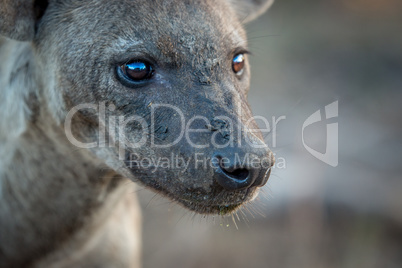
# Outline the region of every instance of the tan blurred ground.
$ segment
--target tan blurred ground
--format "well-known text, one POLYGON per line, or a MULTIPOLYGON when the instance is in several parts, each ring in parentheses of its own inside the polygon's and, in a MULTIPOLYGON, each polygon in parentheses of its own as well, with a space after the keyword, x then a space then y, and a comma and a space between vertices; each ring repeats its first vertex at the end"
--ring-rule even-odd
MULTIPOLYGON (((402 267, 402 180, 401 176, 402 132, 402 3, 397 0, 376 1, 353 0, 303 1, 277 0, 272 9, 263 17, 248 27, 252 59, 253 82, 249 98, 255 114, 267 117, 285 115, 286 119, 278 129, 277 145, 272 150, 286 160, 286 169, 274 169, 272 177, 258 200, 245 212, 248 222, 239 213, 240 220, 238 231, 230 218, 204 218, 196 216, 162 198, 143 190, 140 195, 144 210, 144 267, 229 267, 233 268, 250 267, 402 267), (339 100, 339 166, 334 168, 321 163, 304 149, 301 140, 301 128, 304 121, 310 114, 335 100, 339 100)), ((325 123, 309 130, 307 142, 325 151, 325 140, 318 134, 325 133, 325 123)), ((272 139, 269 135, 266 140, 272 145, 272 139)))

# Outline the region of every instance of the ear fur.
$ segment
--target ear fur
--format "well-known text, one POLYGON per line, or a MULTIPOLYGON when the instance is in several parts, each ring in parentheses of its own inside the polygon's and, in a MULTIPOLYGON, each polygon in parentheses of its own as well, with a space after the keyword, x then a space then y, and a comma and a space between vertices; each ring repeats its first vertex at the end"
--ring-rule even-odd
POLYGON ((21 41, 28 41, 33 39, 35 34, 35 26, 37 21, 43 13, 43 7, 47 6, 47 1, 35 0, 0 0, 0 35, 16 40, 21 41))
POLYGON ((249 22, 255 19, 259 16, 261 15, 273 4, 274 0, 228 0, 229 2, 235 10, 240 20, 245 23, 249 22))

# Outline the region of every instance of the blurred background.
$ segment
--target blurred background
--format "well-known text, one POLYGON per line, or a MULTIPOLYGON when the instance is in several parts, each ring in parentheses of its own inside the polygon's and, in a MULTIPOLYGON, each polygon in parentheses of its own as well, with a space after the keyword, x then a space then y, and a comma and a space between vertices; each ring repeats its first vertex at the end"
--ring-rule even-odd
POLYGON ((402 0, 307 0, 303 1, 277 0, 267 14, 247 26, 252 54, 251 61, 253 78, 249 99, 255 115, 260 115, 270 119, 285 116, 278 124, 276 134, 267 135, 266 139, 281 164, 274 168, 270 179, 257 200, 241 211, 236 218, 206 217, 198 216, 146 190, 139 191, 143 212, 144 238, 143 261, 144 267, 209 267, 235 267, 402 267, 402 110, 402 0), (326 153, 326 123, 339 123, 339 163, 336 168, 323 163, 308 152, 302 143, 302 125, 310 115, 336 101, 339 105, 339 117, 317 123, 306 128, 304 142, 315 150, 326 153))

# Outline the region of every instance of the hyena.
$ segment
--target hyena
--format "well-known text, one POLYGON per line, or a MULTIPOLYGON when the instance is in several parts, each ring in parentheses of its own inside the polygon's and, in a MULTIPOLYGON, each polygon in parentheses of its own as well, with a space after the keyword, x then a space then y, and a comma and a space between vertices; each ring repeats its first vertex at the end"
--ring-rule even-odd
POLYGON ((274 159, 266 145, 250 110, 247 99, 250 81, 247 41, 244 25, 264 12, 271 4, 271 0, 86 0, 1 0, 0 9, 0 267, 140 267, 140 213, 131 181, 148 188, 200 214, 230 214, 257 196, 259 189, 267 182, 274 159), (165 164, 170 159, 182 159, 181 165, 165 164), (149 160, 163 158, 165 166, 160 166, 149 160), (151 164, 146 167, 141 159, 148 159, 151 164))

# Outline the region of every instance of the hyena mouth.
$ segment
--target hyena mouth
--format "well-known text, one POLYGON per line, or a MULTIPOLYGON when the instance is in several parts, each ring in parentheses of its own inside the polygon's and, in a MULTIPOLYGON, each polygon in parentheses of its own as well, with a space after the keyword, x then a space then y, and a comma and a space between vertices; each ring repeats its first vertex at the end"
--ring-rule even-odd
MULTIPOLYGON (((161 194, 190 210, 200 214, 204 214, 227 215, 235 212, 244 205, 255 199, 261 187, 260 183, 253 182, 247 187, 242 187, 238 189, 231 187, 227 187, 216 179, 216 174, 222 176, 221 173, 216 173, 214 169, 191 170, 180 175, 175 168, 157 169, 146 170, 141 164, 137 164, 133 165, 133 161, 126 161, 126 164, 134 177, 142 176, 146 176, 148 180, 142 180, 138 182, 157 193, 161 194)), ((232 175, 238 173, 232 172, 228 175, 228 171, 222 175, 227 180, 232 180, 232 175)))
POLYGON ((240 192, 236 193, 230 192, 223 192, 217 195, 216 197, 209 201, 200 201, 200 199, 182 198, 174 198, 178 203, 191 210, 201 214, 221 215, 222 216, 231 214, 242 208, 246 204, 250 203, 255 199, 259 192, 258 187, 254 189, 250 188, 240 192))

